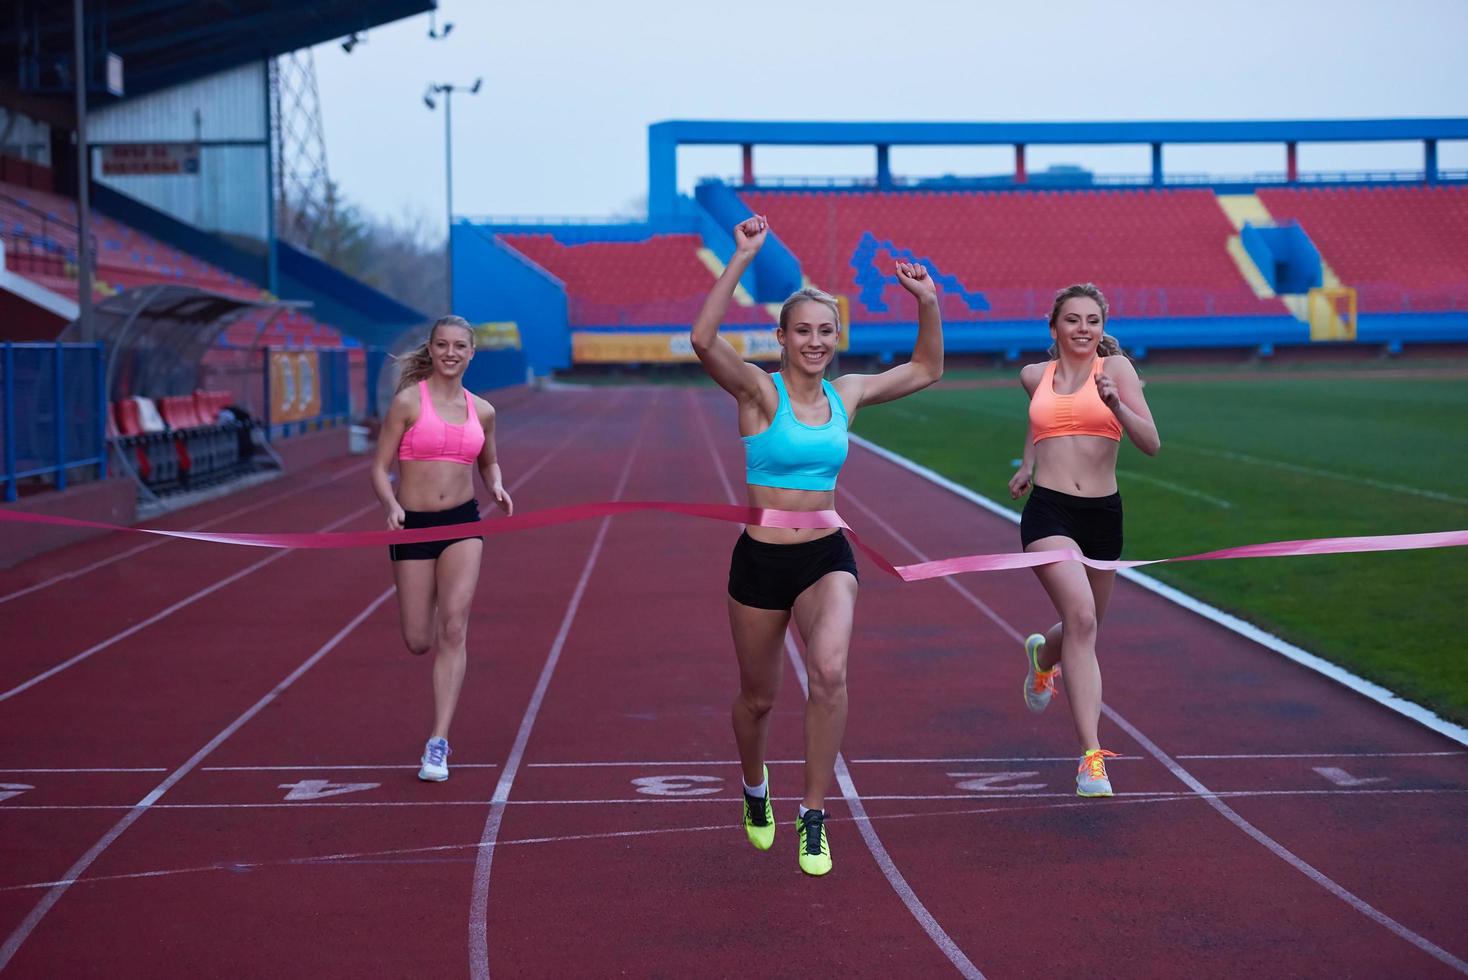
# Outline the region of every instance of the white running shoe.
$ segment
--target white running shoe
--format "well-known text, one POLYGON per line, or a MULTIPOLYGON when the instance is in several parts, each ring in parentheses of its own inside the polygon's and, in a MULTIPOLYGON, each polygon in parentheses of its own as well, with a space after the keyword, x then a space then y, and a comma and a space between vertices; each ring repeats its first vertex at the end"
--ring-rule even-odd
POLYGON ((442 738, 432 738, 427 741, 421 761, 421 767, 417 777, 423 781, 441 782, 448 779, 449 772, 446 760, 451 751, 448 742, 442 738))
POLYGON ((1086 752, 1080 760, 1076 780, 1078 797, 1109 797, 1114 794, 1105 765, 1105 758, 1114 758, 1118 754, 1102 749, 1094 749, 1086 752))
POLYGON ((1044 635, 1036 633, 1026 638, 1024 646, 1027 657, 1027 673, 1023 691, 1026 704, 1030 711, 1036 713, 1043 712, 1055 694, 1055 683, 1060 674, 1059 663, 1049 670, 1038 669, 1038 651, 1046 642, 1044 635))

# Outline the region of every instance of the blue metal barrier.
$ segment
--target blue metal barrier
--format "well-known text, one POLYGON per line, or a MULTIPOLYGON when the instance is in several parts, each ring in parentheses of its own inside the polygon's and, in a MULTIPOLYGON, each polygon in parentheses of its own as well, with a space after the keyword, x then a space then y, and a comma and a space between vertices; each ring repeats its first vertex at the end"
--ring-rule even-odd
POLYGON ((66 489, 69 471, 81 467, 96 467, 98 480, 107 476, 105 369, 102 344, 5 343, 0 345, 0 433, 5 501, 18 499, 20 479, 48 478, 55 490, 66 489))

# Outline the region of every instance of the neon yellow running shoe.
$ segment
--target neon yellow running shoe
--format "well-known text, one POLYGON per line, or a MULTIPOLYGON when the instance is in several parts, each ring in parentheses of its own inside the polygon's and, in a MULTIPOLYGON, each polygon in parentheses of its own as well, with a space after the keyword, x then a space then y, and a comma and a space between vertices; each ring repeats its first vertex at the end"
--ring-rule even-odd
POLYGON ((799 866, 804 873, 814 876, 821 876, 830 872, 832 863, 828 837, 824 829, 826 814, 823 810, 809 810, 798 820, 799 866))
POLYGON ((1049 670, 1041 670, 1038 666, 1038 651, 1046 642, 1044 635, 1036 633, 1027 637, 1024 645, 1027 657, 1027 673, 1024 685, 1024 696, 1025 702, 1030 711, 1037 713, 1044 711, 1055 694, 1055 683, 1060 674, 1060 665, 1057 664, 1049 670))
POLYGON ((762 851, 767 850, 773 845, 775 833, 775 821, 770 800, 770 791, 767 767, 764 767, 764 783, 766 792, 764 797, 752 796, 748 792, 744 792, 743 823, 749 840, 754 847, 762 851))
POLYGON ((1093 749, 1085 752, 1079 764, 1076 780, 1077 784, 1077 795, 1084 797, 1110 797, 1114 794, 1105 765, 1105 758, 1115 758, 1117 753, 1101 749, 1093 749))

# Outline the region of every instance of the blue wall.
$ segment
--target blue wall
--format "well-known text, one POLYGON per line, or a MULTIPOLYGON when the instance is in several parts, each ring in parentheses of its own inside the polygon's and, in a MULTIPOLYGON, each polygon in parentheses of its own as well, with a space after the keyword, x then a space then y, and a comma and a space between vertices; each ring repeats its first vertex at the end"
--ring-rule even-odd
POLYGON ((571 354, 566 291, 563 283, 498 241, 489 230, 460 220, 452 227, 453 310, 471 322, 514 321, 518 326, 527 366, 540 376, 570 366, 571 354))
MULTIPOLYGON (((772 229, 752 266, 754 284, 750 291, 758 303, 782 302, 792 293, 801 288, 802 276, 799 261, 772 229)), ((753 215, 750 209, 732 188, 718 181, 706 181, 696 188, 696 199, 718 228, 723 229, 725 235, 731 235, 733 227, 753 215)))
POLYGON ((1241 233, 1241 241, 1246 251, 1273 290, 1281 294, 1305 293, 1322 284, 1322 263, 1319 251, 1297 222, 1292 221, 1286 224, 1274 226, 1257 226, 1246 222, 1241 233))

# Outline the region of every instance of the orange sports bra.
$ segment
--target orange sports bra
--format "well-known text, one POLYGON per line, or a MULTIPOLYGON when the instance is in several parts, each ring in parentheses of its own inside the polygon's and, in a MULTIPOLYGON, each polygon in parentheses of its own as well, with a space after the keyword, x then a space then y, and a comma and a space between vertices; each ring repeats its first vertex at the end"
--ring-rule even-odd
POLYGON ((1054 377, 1058 359, 1048 363, 1030 402, 1029 416, 1034 444, 1046 438, 1063 436, 1090 435, 1121 441, 1122 427, 1116 416, 1100 397, 1095 387, 1094 378, 1102 372, 1103 358, 1095 357, 1090 379, 1072 394, 1065 395, 1054 392, 1054 377))
POLYGON ((475 411, 472 396, 466 389, 465 394, 467 416, 463 424, 449 425, 436 412, 425 381, 419 381, 420 410, 418 418, 403 434, 398 453, 399 460, 418 461, 443 461, 470 465, 474 464, 485 442, 484 430, 475 411))

